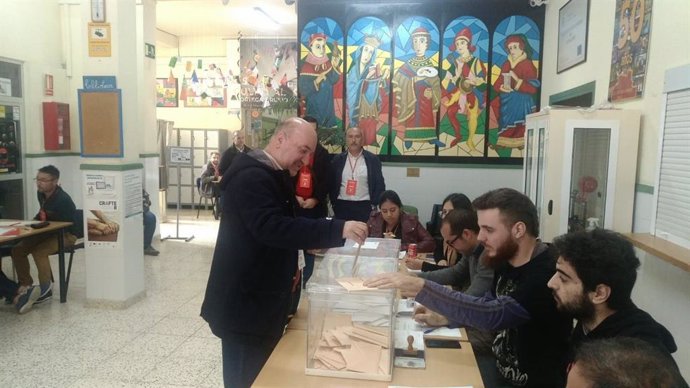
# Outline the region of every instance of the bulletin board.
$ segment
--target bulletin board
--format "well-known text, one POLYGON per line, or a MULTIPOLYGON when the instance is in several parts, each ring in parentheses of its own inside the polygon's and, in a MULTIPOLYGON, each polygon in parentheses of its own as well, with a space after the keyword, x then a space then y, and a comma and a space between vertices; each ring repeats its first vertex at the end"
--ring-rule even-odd
POLYGON ((120 89, 98 90, 87 90, 82 89, 78 90, 81 147, 81 155, 85 157, 123 157, 122 105, 120 89))

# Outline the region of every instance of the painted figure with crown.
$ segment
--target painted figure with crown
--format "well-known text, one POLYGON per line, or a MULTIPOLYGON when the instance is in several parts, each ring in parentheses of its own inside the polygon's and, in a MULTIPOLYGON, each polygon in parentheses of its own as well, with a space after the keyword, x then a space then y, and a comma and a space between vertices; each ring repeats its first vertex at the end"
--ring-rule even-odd
POLYGON ((362 130, 364 146, 378 146, 376 138, 379 122, 379 116, 383 104, 387 98, 386 92, 389 74, 389 67, 376 62, 378 48, 381 43, 381 39, 373 35, 369 35, 364 38, 364 43, 356 51, 347 74, 347 85, 348 127, 357 127, 362 130))
POLYGON ((467 120, 468 136, 466 140, 468 148, 472 151, 476 151, 476 146, 474 142, 474 136, 477 130, 478 119, 485 106, 486 97, 486 68, 484 63, 478 58, 473 55, 476 49, 472 43, 472 32, 469 27, 465 27, 457 33, 450 47, 453 52, 446 58, 450 66, 445 74, 445 78, 448 82, 449 99, 446 103, 447 109, 447 116, 454 130, 455 137, 449 146, 453 147, 462 141, 460 122, 457 117, 458 113, 465 115, 467 120))
POLYGON ((334 85, 340 80, 342 57, 339 49, 335 43, 329 57, 327 53, 327 36, 323 33, 315 33, 310 35, 308 47, 310 51, 307 55, 300 70, 299 85, 299 92, 306 101, 306 114, 316 118, 321 128, 331 128, 337 126, 334 105, 334 85))
POLYGON ((441 147, 445 147, 444 143, 440 142, 436 134, 436 114, 440 106, 440 82, 436 65, 426 54, 431 38, 429 31, 423 27, 418 27, 411 33, 412 45, 415 55, 399 68, 392 79, 396 114, 400 129, 396 128, 398 134, 404 141, 405 148, 409 149, 414 142, 426 142, 441 147))

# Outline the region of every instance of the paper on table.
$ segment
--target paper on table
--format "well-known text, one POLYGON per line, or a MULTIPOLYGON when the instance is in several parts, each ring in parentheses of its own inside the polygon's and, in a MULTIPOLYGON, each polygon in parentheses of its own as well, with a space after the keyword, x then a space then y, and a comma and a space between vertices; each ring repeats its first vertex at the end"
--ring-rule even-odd
POLYGON ((342 277, 335 280, 348 291, 354 291, 371 290, 371 288, 363 286, 364 278, 342 277))
POLYGON ((413 313, 416 305, 414 299, 408 299, 410 298, 406 299, 399 299, 398 304, 398 308, 397 310, 398 314, 405 315, 405 314, 410 315, 413 313))
POLYGON ((17 227, 0 227, 0 236, 15 236, 20 234, 20 229, 17 227))
POLYGON ((17 226, 24 225, 24 222, 20 221, 12 220, 7 220, 5 221, 0 221, 0 227, 4 227, 17 226))
POLYGON ((432 328, 424 331, 424 338, 433 339, 446 340, 461 340, 462 336, 460 328, 436 327, 438 328, 432 328))
POLYGON ((418 331, 422 332, 425 327, 416 322, 411 316, 400 316, 395 318, 395 329, 398 330, 418 331))

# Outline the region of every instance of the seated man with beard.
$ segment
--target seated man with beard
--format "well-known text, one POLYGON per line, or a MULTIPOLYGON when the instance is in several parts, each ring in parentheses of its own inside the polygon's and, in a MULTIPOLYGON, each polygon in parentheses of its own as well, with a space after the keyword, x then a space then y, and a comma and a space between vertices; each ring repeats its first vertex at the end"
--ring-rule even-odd
POLYGON ((572 333, 572 348, 577 349, 582 343, 596 339, 619 337, 632 337, 646 341, 668 357, 678 349, 672 335, 664 326, 657 322, 646 312, 636 307, 631 298, 640 262, 636 256, 632 244, 619 234, 608 230, 596 229, 592 231, 576 232, 560 236, 554 240, 554 246, 559 254, 556 266, 556 272, 547 284, 552 290, 559 310, 576 318, 578 322, 572 333))
POLYGON ((383 288, 399 288, 403 294, 416 293, 415 300, 425 306, 415 311, 415 319, 429 325, 469 326, 485 330, 499 331, 493 343, 493 352, 496 359, 495 367, 490 370, 480 367, 483 377, 498 371, 495 382, 485 380, 486 386, 563 387, 565 382, 565 364, 568 345, 567 340, 572 327, 572 320, 562 315, 557 311, 555 302, 546 284, 555 269, 555 256, 548 246, 538 240, 539 226, 536 208, 529 198, 516 190, 505 188, 488 192, 474 200, 473 204, 477 212, 480 230, 478 239, 485 249, 482 260, 496 271, 491 293, 478 297, 451 290, 431 281, 396 273, 378 275, 365 281, 365 286, 383 288))

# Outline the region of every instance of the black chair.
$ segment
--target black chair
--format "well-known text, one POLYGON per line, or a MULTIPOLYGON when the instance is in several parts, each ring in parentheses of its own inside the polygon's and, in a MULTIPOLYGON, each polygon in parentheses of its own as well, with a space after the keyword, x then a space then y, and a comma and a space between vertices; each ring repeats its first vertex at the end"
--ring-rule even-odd
POLYGON ((434 204, 432 208, 432 212, 430 221, 426 223, 426 227, 427 231, 431 234, 434 239, 436 243, 436 247, 434 253, 434 257, 438 259, 443 258, 444 254, 444 242, 440 232, 441 223, 442 219, 439 213, 442 209, 442 204, 434 204))
POLYGON ((214 219, 218 220, 218 213, 216 208, 216 204, 217 200, 216 196, 213 182, 202 183, 202 178, 198 177, 196 181, 197 190, 199 195, 199 201, 197 207, 197 220, 199 217, 202 199, 206 201, 204 207, 207 208, 208 200, 210 200, 214 219))
POLYGON ((68 266, 65 278, 65 295, 66 295, 69 284, 74 255, 76 250, 85 248, 84 241, 83 214, 83 209, 76 209, 74 217, 75 233, 77 239, 73 245, 65 248, 65 254, 69 253, 69 259, 68 266))

